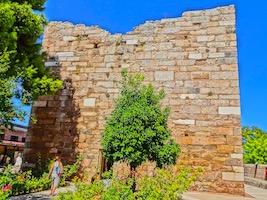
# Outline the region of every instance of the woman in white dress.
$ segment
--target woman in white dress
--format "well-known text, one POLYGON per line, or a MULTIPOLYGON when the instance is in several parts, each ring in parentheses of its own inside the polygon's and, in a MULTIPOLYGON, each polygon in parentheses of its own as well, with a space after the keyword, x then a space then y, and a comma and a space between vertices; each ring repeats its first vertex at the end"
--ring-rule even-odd
POLYGON ((63 171, 63 167, 60 156, 56 156, 55 159, 54 163, 52 164, 50 169, 49 171, 48 178, 49 178, 51 174, 52 182, 51 191, 50 195, 53 196, 55 195, 55 191, 59 184, 60 180, 60 173, 64 172, 63 171))

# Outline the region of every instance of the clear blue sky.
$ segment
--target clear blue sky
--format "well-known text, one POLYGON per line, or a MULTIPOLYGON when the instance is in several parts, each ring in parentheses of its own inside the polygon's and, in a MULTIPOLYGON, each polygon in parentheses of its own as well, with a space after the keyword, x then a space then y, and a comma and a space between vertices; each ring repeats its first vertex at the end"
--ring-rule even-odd
POLYGON ((98 25, 102 28, 107 30, 112 33, 125 33, 148 20, 156 20, 164 18, 180 17, 184 11, 206 9, 235 4, 237 19, 238 57, 239 63, 240 84, 241 92, 241 101, 242 125, 255 126, 267 131, 267 119, 266 115, 267 111, 267 72, 266 68, 267 48, 267 0, 256 0, 252 1, 246 0, 145 0, 67 0, 47 0, 45 14, 49 21, 69 21, 75 24, 98 25))

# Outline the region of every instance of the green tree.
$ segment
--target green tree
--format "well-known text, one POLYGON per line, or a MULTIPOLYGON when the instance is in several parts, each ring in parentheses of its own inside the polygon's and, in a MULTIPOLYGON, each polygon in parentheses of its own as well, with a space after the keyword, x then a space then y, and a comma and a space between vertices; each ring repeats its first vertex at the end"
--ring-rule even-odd
POLYGON ((257 162, 260 164, 267 164, 267 132, 264 131, 254 126, 250 128, 246 126, 242 128, 243 143, 244 153, 244 159, 245 163, 248 163, 253 164, 257 162))
POLYGON ((135 170, 136 167, 147 161, 155 161, 158 167, 171 164, 175 164, 178 155, 180 151, 178 144, 170 137, 171 133, 167 126, 167 121, 170 111, 169 107, 161 109, 159 102, 164 96, 164 91, 160 90, 157 95, 151 83, 147 86, 141 84, 144 78, 141 74, 130 75, 125 71, 122 72, 123 79, 121 95, 116 101, 115 109, 112 111, 111 116, 107 121, 103 134, 102 140, 104 156, 112 163, 118 161, 122 161, 127 163, 131 166, 131 170, 135 170))
POLYGON ((49 70, 45 68, 43 61, 45 54, 41 52, 41 45, 37 42, 43 33, 44 27, 47 22, 42 14, 37 14, 42 11, 45 0, 0 0, 0 70, 1 85, 0 86, 1 96, 0 115, 0 127, 12 128, 12 124, 11 124, 13 117, 23 118, 25 114, 20 109, 14 106, 11 100, 14 94, 21 100, 23 104, 30 104, 41 95, 49 95, 55 93, 61 86, 61 81, 50 75, 49 70), (18 79, 20 79, 23 86, 21 90, 14 90, 18 84, 18 79))

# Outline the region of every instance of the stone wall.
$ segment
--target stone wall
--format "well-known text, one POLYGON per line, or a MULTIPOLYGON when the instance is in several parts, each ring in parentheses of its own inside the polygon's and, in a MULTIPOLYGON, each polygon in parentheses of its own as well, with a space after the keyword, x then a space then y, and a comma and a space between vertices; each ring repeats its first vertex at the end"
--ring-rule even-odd
MULTIPOLYGON (((44 157, 50 157, 61 151, 64 162, 71 162, 78 153, 86 155, 83 165, 90 177, 94 175, 101 159, 101 132, 104 127, 106 118, 114 107, 114 99, 118 97, 122 78, 120 73, 124 67, 131 73, 137 72, 145 75, 145 83, 152 83, 156 90, 163 88, 167 94, 162 105, 171 107, 169 127, 176 142, 180 144, 182 151, 180 158, 188 161, 189 166, 202 166, 205 170, 196 183, 195 188, 202 191, 225 192, 237 194, 244 194, 244 175, 241 132, 240 125, 240 107, 236 40, 235 27, 235 10, 233 6, 226 6, 213 9, 200 11, 186 12, 180 18, 164 19, 157 21, 149 21, 137 27, 133 31, 126 34, 112 34, 96 26, 74 25, 70 23, 52 22, 46 28, 43 41, 43 48, 49 55, 46 65, 65 82, 63 89, 53 96, 47 97, 40 97, 33 106, 32 114, 39 120, 36 124, 31 124, 25 152, 25 159, 31 162, 36 160, 36 152, 41 152, 44 157)), ((151 169, 147 166, 144 170, 151 169)))
POLYGON ((245 164, 244 167, 245 176, 248 177, 264 180, 267 180, 266 172, 267 166, 267 165, 260 165, 262 164, 257 165, 257 168, 255 164, 245 164))

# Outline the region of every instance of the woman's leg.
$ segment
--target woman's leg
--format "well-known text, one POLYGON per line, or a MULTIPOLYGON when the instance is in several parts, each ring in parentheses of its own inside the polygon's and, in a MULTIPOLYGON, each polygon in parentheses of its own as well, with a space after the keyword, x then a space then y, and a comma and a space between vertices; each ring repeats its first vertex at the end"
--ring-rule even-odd
POLYGON ((55 191, 57 187, 54 185, 53 186, 53 187, 51 191, 51 195, 54 196, 55 195, 55 191))
POLYGON ((58 186, 60 181, 60 177, 56 175, 54 178, 53 185, 53 187, 51 191, 51 195, 54 196, 55 194, 56 189, 58 186))

